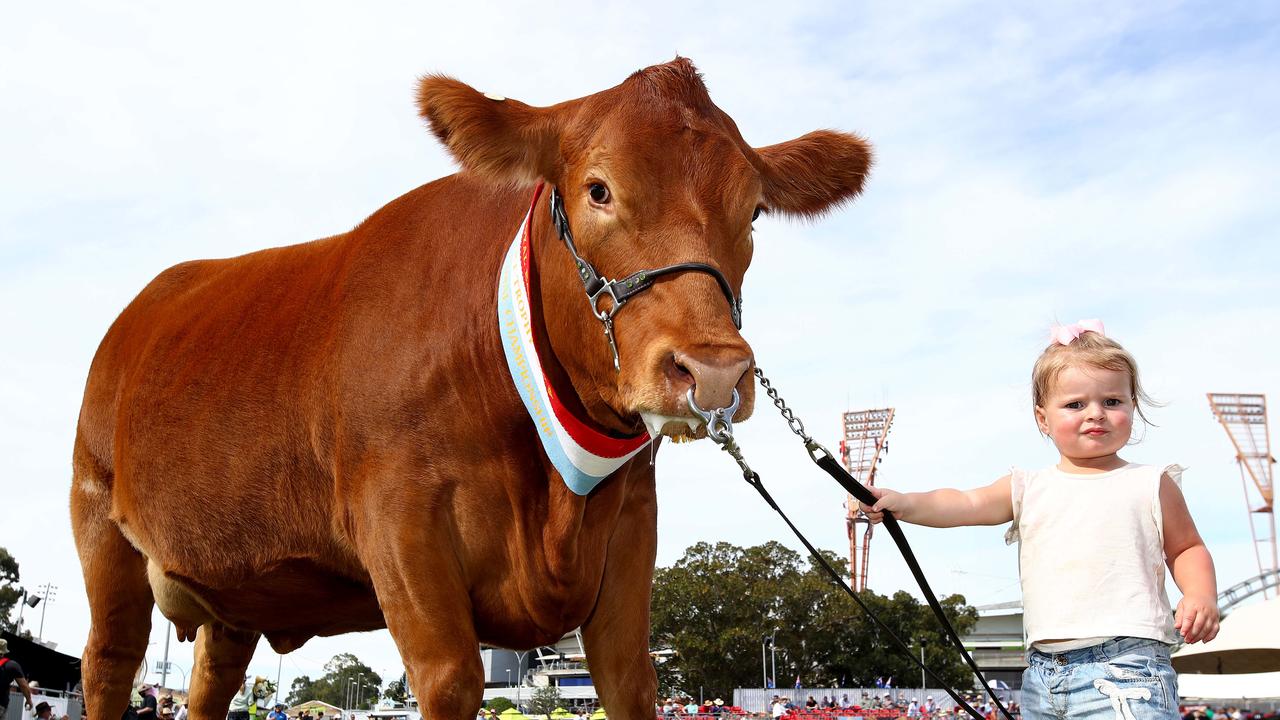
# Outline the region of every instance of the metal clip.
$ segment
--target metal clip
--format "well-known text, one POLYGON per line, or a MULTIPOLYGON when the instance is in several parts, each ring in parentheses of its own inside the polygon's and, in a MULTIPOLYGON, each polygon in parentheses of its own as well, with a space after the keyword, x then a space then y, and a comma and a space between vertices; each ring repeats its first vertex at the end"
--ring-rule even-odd
POLYGON ((619 355, 612 329, 612 316, 602 316, 600 318, 604 327, 604 333, 606 337, 612 353, 613 364, 616 372, 620 372, 620 366, 619 355))
POLYGON ((834 457, 826 447, 811 438, 805 444, 805 448, 809 453, 812 460, 816 463, 823 459, 820 455, 828 459, 834 459, 834 457))
POLYGON ((734 388, 730 407, 711 410, 704 410, 697 405, 694 396, 695 387, 690 386, 687 395, 687 401, 690 408, 706 425, 708 436, 718 444, 724 445, 728 441, 732 439, 733 432, 732 417, 740 405, 740 395, 734 388))

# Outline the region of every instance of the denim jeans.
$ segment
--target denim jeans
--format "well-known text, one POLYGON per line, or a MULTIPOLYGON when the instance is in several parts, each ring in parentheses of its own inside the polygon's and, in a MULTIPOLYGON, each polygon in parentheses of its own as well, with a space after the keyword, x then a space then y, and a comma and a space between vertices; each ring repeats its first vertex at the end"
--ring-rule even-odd
POLYGON ((1024 672, 1022 695, 1023 720, 1176 720, 1179 716, 1176 672, 1170 666, 1169 645, 1152 639, 1119 637, 1095 646, 1059 653, 1046 653, 1032 649, 1028 655, 1029 666, 1024 672))

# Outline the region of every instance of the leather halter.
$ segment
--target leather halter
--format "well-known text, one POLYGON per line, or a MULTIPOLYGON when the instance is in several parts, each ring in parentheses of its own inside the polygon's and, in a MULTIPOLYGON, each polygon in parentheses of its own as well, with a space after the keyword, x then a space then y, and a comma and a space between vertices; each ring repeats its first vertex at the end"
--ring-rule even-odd
POLYGON ((742 326, 741 309, 742 299, 735 296, 729 282, 719 270, 707 264, 694 262, 679 263, 655 269, 641 270, 620 279, 609 280, 601 276, 591 263, 581 257, 576 248, 562 198, 554 184, 550 189, 549 205, 553 223, 574 259, 593 313, 601 321, 612 352, 615 371, 620 371, 619 358, 613 331, 613 319, 619 310, 629 299, 652 286, 655 280, 662 276, 687 271, 704 272, 714 278, 729 302, 731 317, 736 328, 740 330, 742 326), (605 309, 600 308, 600 299, 607 295, 613 302, 605 309))

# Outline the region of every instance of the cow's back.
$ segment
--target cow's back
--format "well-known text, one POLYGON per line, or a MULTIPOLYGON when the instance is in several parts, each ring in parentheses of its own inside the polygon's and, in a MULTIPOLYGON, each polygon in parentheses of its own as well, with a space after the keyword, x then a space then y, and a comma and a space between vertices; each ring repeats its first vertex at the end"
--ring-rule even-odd
MULTIPOLYGON (((217 587, 243 582, 245 572, 298 561, 361 582, 363 573, 333 511, 335 472, 341 442, 352 442, 353 415, 385 416, 404 395, 397 385, 421 381, 418 354, 447 352, 459 333, 449 326, 448 315, 473 316, 466 306, 480 295, 466 274, 497 260, 502 234, 514 230, 511 195, 486 192, 456 176, 423 186, 388 204, 348 234, 227 259, 187 262, 162 272, 123 311, 102 342, 90 372, 78 429, 77 458, 86 457, 102 471, 76 481, 100 482, 111 496, 111 516, 136 546, 171 573, 217 587), (498 218, 467 218, 479 208, 512 207, 498 218)), ((297 575, 314 574, 315 568, 301 567, 297 575)))

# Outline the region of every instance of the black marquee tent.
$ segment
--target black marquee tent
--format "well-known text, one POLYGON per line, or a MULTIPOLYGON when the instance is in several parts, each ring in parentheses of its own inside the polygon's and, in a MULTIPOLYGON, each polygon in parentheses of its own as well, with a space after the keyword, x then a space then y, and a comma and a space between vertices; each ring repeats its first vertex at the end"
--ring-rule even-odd
POLYGON ((29 681, 37 681, 40 687, 51 690, 65 691, 74 690, 81 680, 81 663, 80 658, 61 653, 30 640, 8 632, 1 632, 0 636, 8 642, 9 656, 21 665, 29 681))

